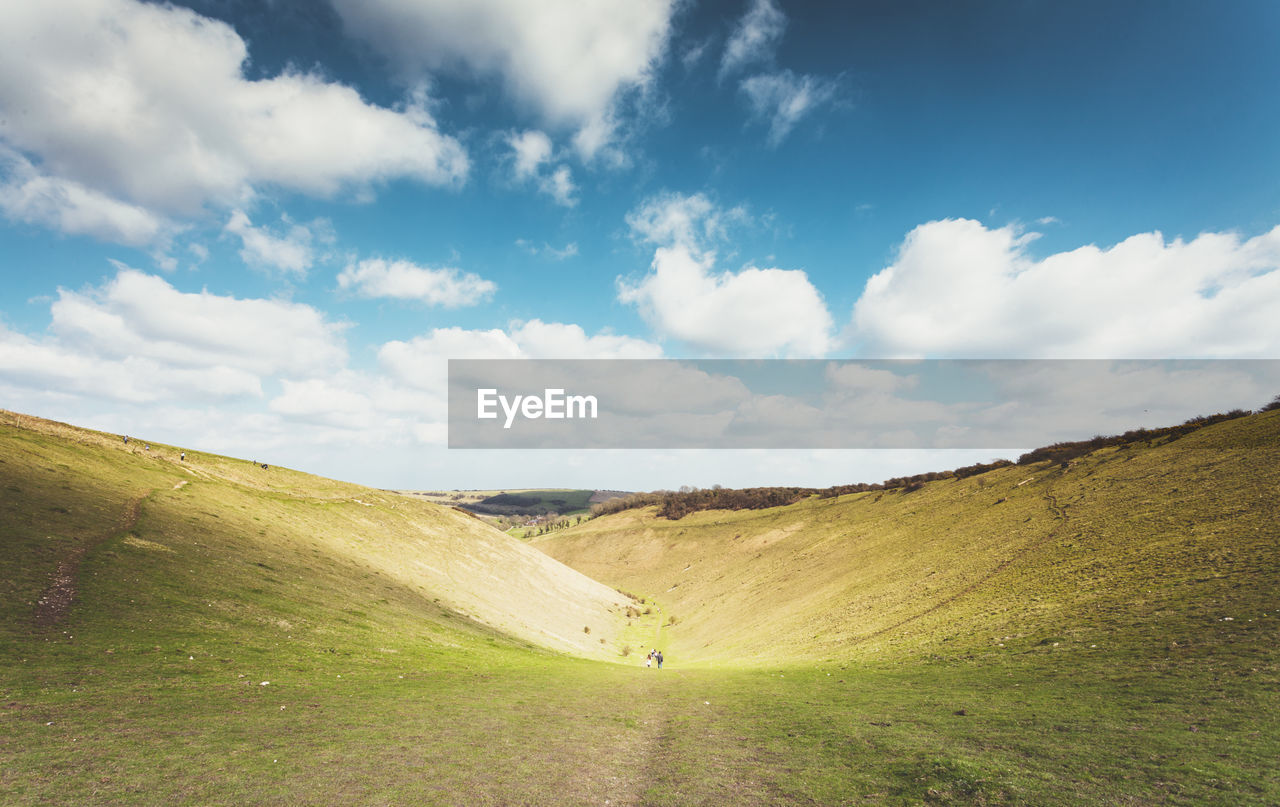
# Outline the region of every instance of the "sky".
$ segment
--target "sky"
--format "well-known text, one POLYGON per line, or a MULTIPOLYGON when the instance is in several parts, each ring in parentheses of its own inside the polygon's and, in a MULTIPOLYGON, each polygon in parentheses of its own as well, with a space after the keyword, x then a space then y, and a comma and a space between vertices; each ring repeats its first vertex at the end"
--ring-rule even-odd
POLYGON ((445 370, 447 358, 1280 358, 1280 6, 1266 0, 1126 2, 677 2, 673 0, 200 0, 174 5, 122 0, 0 4, 0 407, 395 489, 571 486, 638 490, 692 485, 841 484, 989 460, 984 451, 471 451, 446 449, 445 370))

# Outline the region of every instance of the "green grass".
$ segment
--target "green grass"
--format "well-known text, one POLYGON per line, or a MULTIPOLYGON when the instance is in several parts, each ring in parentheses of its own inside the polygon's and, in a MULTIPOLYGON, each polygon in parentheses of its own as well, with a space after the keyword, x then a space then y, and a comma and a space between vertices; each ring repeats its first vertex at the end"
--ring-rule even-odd
POLYGON ((656 597, 682 621, 673 634, 673 651, 687 662, 740 665, 942 656, 988 658, 1033 649, 1077 654, 1093 646, 1162 652, 1172 644, 1218 647, 1247 620, 1280 608, 1275 596, 1280 575, 1280 412, 1227 422, 1170 443, 1139 449, 1103 449, 1064 468, 1045 464, 1009 467, 965 480, 936 480, 917 492, 870 492, 758 511, 705 511, 674 521, 654 517, 652 508, 599 518, 534 541, 534 545, 586 574, 623 590, 656 597))
POLYGON ((652 613, 626 618, 618 592, 584 581, 523 545, 456 511, 289 471, 188 452, 188 473, 155 443, 151 456, 122 449, 116 438, 8 416, 0 419, 0 803, 9 804, 789 804, 1280 804, 1280 680, 1276 514, 1277 418, 1248 418, 1165 446, 1093 456, 1068 469, 1014 469, 985 481, 939 482, 907 496, 851 497, 747 514, 707 513, 670 523, 631 513, 591 521, 536 545, 570 558, 606 584, 646 597, 652 613), (60 559, 84 544, 77 598, 63 622, 41 628, 34 606, 60 559), (666 650, 668 669, 644 670, 642 647, 666 650), (136 525, 118 528, 129 500, 144 495, 136 525))

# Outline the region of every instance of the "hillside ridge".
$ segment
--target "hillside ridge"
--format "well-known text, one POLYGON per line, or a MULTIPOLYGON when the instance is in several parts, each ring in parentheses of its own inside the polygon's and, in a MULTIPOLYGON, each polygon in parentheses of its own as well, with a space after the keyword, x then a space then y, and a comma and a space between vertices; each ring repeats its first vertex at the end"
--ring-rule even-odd
MULTIPOLYGON (((151 565, 163 553, 174 575, 194 583, 202 573, 230 567, 233 580, 241 579, 239 556, 265 556, 255 568, 274 567, 269 557, 282 556, 298 569, 295 578, 309 582, 313 574, 305 564, 316 560, 366 569, 363 574, 426 596, 428 601, 515 640, 590 658, 619 659, 622 596, 471 517, 446 507, 287 469, 196 451, 183 448, 89 430, 26 415, 0 411, 0 505, 5 516, 6 579, 24 580, 0 603, 9 614, 27 613, 19 622, 49 630, 77 609, 104 609, 128 596, 124 589, 86 594, 82 579, 88 566, 113 576, 129 576, 131 560, 151 565), (206 559, 212 566, 182 568, 181 557, 206 559), (141 547, 164 547, 167 554, 141 547)), ((226 592, 208 594, 235 610, 226 592)))
POLYGON ((984 654, 1036 642, 1066 634, 1123 637, 1125 641, 1150 641, 1159 624, 1176 633, 1225 607, 1269 611, 1262 601, 1280 578, 1280 412, 1273 411, 1222 420, 1178 437, 1139 444, 1107 445, 1073 456, 991 468, 982 474, 935 479, 914 489, 878 489, 824 498, 814 495, 774 508, 690 511, 677 520, 663 518, 657 505, 609 514, 535 540, 533 545, 594 578, 653 600, 678 619, 669 639, 682 656, 716 665, 776 663, 781 658, 836 662, 882 654, 894 657, 984 654), (1238 587, 1222 585, 1224 567, 1240 578, 1238 587), (1124 624, 1129 610, 1144 624, 1124 624))

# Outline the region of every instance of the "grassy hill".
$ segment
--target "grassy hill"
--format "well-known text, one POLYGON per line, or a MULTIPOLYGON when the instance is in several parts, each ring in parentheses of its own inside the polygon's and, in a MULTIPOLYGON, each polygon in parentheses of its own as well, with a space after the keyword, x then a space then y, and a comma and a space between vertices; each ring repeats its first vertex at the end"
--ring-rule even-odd
POLYGON ((536 544, 600 583, 454 509, 273 467, 151 444, 4 413, 0 428, 0 804, 606 804, 616 805, 941 804, 1280 804, 1280 688, 1276 506, 1280 412, 1222 423, 1168 444, 1101 451, 1070 464, 1006 469, 977 477, 757 511, 696 513, 674 522, 631 511, 587 522, 536 544), (656 645, 667 652, 666 670, 643 669, 638 648, 656 645), (625 600, 613 586, 647 599, 625 600))
POLYGON ((761 510, 697 512, 676 520, 657 518, 652 507, 609 515, 536 540, 534 545, 597 580, 656 600, 679 624, 668 641, 683 659, 711 664, 772 665, 782 661, 851 661, 884 656, 895 658, 1052 654, 1064 664, 1084 651, 1127 655, 1157 649, 1170 657, 1236 647, 1245 655, 1259 653, 1277 638, 1272 613, 1280 610, 1280 411, 1217 424, 1176 440, 1099 450, 1065 464, 1045 462, 1000 468, 978 476, 934 481, 915 491, 873 491, 761 510))
POLYGON ((400 631, 408 621, 500 634, 557 651, 599 657, 617 655, 598 640, 615 636, 622 599, 617 593, 556 563, 461 512, 297 472, 191 451, 179 462, 180 449, 93 433, 7 413, 0 418, 4 447, 0 469, 0 516, 5 526, 5 625, 18 626, 56 568, 67 556, 93 546, 77 576, 85 594, 70 606, 92 600, 94 618, 134 619, 147 609, 162 609, 168 622, 187 623, 194 632, 244 630, 265 624, 282 626, 299 641, 320 645, 337 625, 346 633, 400 631))

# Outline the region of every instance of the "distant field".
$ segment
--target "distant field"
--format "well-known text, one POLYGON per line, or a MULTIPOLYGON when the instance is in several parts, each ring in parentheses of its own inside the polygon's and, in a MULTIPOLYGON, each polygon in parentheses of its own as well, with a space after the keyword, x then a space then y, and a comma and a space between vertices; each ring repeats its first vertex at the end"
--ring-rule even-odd
POLYGON ((592 503, 623 494, 619 492, 576 489, 515 489, 496 491, 400 491, 401 493, 438 503, 461 507, 477 514, 495 516, 542 516, 552 512, 562 516, 576 515, 588 512, 592 503))
POLYGON ((638 510, 584 522, 528 546, 448 507, 245 461, 156 445, 148 452, 109 436, 0 412, 0 804, 839 805, 1275 805, 1280 800, 1280 412, 1224 423, 1173 443, 1097 452, 1063 467, 1051 463, 926 484, 921 490, 853 495, 752 512, 705 511, 672 522, 638 510), (664 650, 666 670, 642 667, 648 648, 664 650), (604 583, 558 564, 535 545, 604 583))

